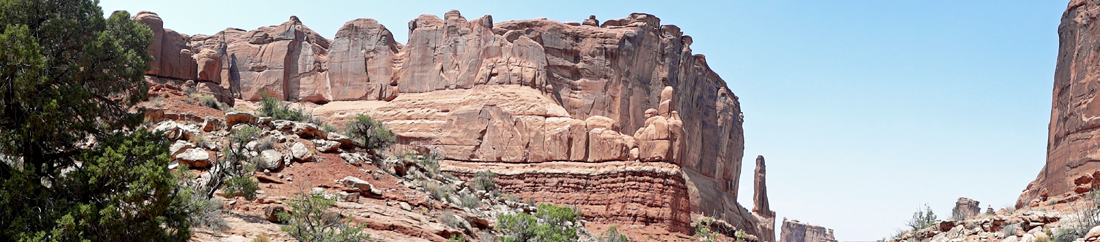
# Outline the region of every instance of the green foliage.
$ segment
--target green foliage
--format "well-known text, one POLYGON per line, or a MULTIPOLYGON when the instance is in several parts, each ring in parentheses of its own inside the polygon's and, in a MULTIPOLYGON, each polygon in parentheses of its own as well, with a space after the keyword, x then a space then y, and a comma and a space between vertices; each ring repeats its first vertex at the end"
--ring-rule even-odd
POLYGON ((339 131, 336 127, 321 120, 312 117, 309 119, 309 123, 311 123, 319 127, 320 129, 331 133, 339 131))
POLYGON ((309 115, 303 113, 305 109, 299 109, 291 108, 289 103, 283 101, 265 92, 266 93, 261 93, 261 106, 259 110, 261 116, 270 117, 276 120, 286 120, 302 122, 310 119, 309 115))
POLYGON ((231 176, 222 189, 224 195, 228 197, 240 195, 251 201, 256 198, 256 192, 259 188, 258 181, 251 176, 241 175, 234 175, 236 176, 231 176))
POLYGON ((380 121, 375 120, 369 116, 361 114, 356 116, 354 121, 347 123, 347 135, 359 140, 366 149, 371 152, 376 152, 379 150, 387 148, 395 143, 396 139, 392 131, 384 126, 380 121))
POLYGON ((498 227, 503 234, 501 238, 503 242, 526 241, 575 241, 579 238, 576 232, 576 228, 569 225, 577 223, 577 218, 576 214, 572 208, 566 207, 556 206, 552 204, 545 203, 539 205, 538 210, 534 216, 526 213, 520 213, 513 215, 506 214, 498 216, 498 227))
POLYGON ((611 225, 598 239, 598 241, 603 242, 629 242, 629 237, 619 232, 617 227, 611 225))
POLYGON ((350 226, 347 220, 330 216, 326 216, 325 212, 327 208, 332 207, 335 203, 335 198, 331 199, 325 198, 324 194, 310 194, 300 193, 289 203, 291 211, 277 214, 280 220, 287 221, 287 225, 283 226, 282 230, 286 232, 292 237, 300 241, 312 241, 316 242, 339 241, 369 241, 371 237, 363 232, 364 227, 358 226, 350 226))
POLYGON ((96 1, 78 0, 52 1, 0 0, 0 139, 0 154, 15 162, 0 162, 0 208, 0 239, 8 241, 180 241, 190 238, 190 226, 175 178, 168 169, 168 144, 163 137, 145 131, 137 126, 144 119, 140 112, 131 113, 130 108, 147 97, 147 88, 143 76, 151 59, 147 52, 152 34, 149 28, 133 21, 126 11, 115 12, 105 19, 96 1), (89 147, 85 141, 91 137, 99 142, 89 147))
POLYGON ((717 241, 717 233, 710 228, 714 221, 712 218, 705 218, 695 222, 694 228, 695 236, 696 238, 704 241, 711 242, 717 241))
POLYGON ((446 241, 449 242, 466 242, 466 240, 464 237, 464 236, 457 235, 453 235, 446 241))
POLYGON ((434 153, 430 153, 425 155, 416 154, 412 153, 401 155, 401 159, 408 161, 411 161, 416 164, 420 167, 424 169, 428 177, 435 177, 440 173, 439 160, 438 155, 434 153))
MULTIPOLYGON (((198 193, 192 188, 184 186, 179 193, 180 199, 185 203, 184 207, 188 215, 188 220, 192 225, 201 226, 216 230, 223 230, 229 227, 224 221, 222 208, 223 204, 211 198, 198 193)), ((180 171, 186 171, 186 165, 181 165, 180 171)))
POLYGON ((492 179, 497 175, 491 171, 480 171, 476 173, 471 185, 472 188, 478 190, 490 191, 495 191, 497 188, 493 180, 492 179))
POLYGON ((918 209, 918 211, 914 213, 912 218, 907 222, 907 226, 908 226, 914 231, 922 229, 933 226, 939 221, 936 216, 926 203, 924 209, 918 209))

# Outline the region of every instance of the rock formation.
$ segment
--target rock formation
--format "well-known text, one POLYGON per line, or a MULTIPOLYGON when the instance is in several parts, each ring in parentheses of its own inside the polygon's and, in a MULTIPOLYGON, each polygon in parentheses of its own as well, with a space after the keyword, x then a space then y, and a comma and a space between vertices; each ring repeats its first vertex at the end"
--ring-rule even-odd
POLYGON ((960 197, 956 203, 955 207, 952 210, 952 219, 959 220, 976 216, 981 213, 981 209, 979 205, 979 201, 964 197, 960 197))
POLYGON ((615 217, 617 222, 647 225, 662 224, 672 231, 689 232, 690 211, 720 218, 755 235, 759 219, 736 202, 743 147, 742 118, 738 100, 702 55, 691 54, 692 39, 673 25, 662 25, 654 15, 636 14, 599 23, 593 15, 581 23, 564 23, 543 19, 496 22, 488 15, 469 20, 453 9, 441 18, 426 14, 408 22, 409 40, 405 46, 395 42, 389 29, 368 18, 346 22, 331 41, 316 34, 295 17, 282 24, 249 31, 230 28, 213 35, 185 36, 162 28, 162 21, 154 13, 142 12, 134 17, 151 26, 161 39, 149 47, 159 67, 148 75, 197 81, 228 90, 228 96, 255 101, 264 93, 287 100, 299 100, 326 104, 313 110, 313 114, 332 123, 341 123, 360 113, 371 114, 396 132, 399 144, 433 150, 449 161, 442 169, 452 172, 487 170, 496 165, 526 171, 522 174, 500 176, 505 189, 516 192, 516 196, 561 204, 582 203, 587 215, 610 209, 622 210, 672 204, 662 209, 615 217), (593 195, 584 181, 558 190, 566 178, 592 182, 632 181, 621 176, 643 176, 638 181, 670 176, 659 191, 672 195, 644 194, 637 199, 623 199, 607 204, 604 197, 568 198, 574 194, 593 195), (563 171, 588 170, 592 163, 604 168, 589 173, 563 172, 529 167, 551 166, 563 171), (629 161, 627 171, 607 166, 629 161), (671 169, 663 173, 650 172, 656 169, 671 169))
POLYGON ((806 223, 799 222, 798 220, 788 220, 784 218, 779 242, 836 242, 832 229, 827 229, 823 227, 806 223))
POLYGON ((1092 0, 1072 0, 1063 15, 1058 31, 1060 43, 1054 79, 1051 119, 1049 127, 1046 164, 1035 180, 1029 184, 1017 201, 1016 207, 1037 206, 1051 198, 1087 192, 1091 189, 1100 187, 1100 142, 1100 102, 1100 95, 1097 91, 1100 86, 1100 69, 1093 68, 1100 60, 1100 49, 1096 48, 1100 43, 1100 25, 1093 21, 1100 12, 1100 1, 1092 0))
POLYGON ((761 155, 757 155, 754 182, 754 206, 752 212, 760 222, 758 224, 758 229, 761 233, 759 237, 761 241, 775 241, 774 234, 774 224, 775 212, 770 209, 769 201, 767 196, 766 181, 765 177, 766 173, 766 169, 764 157, 761 155))

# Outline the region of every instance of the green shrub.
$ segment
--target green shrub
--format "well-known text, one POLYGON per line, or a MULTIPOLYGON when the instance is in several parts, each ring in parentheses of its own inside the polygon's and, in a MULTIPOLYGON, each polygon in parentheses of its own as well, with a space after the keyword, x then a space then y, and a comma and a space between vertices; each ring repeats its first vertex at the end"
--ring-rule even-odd
POLYGON ((279 120, 286 120, 302 122, 310 119, 309 115, 303 113, 304 109, 300 109, 291 108, 290 104, 272 96, 265 92, 261 94, 261 106, 259 110, 261 116, 271 117, 272 119, 279 120))
POLYGON ((384 126, 380 121, 375 120, 369 116, 361 114, 358 114, 355 119, 347 124, 347 134, 353 138, 359 140, 365 148, 371 152, 377 152, 378 150, 385 149, 394 144, 396 140, 392 131, 384 126))
POLYGON ((290 211, 277 214, 280 220, 287 221, 287 225, 283 226, 282 230, 286 232, 292 237, 300 241, 369 241, 371 237, 363 232, 364 227, 349 225, 350 219, 334 218, 330 215, 326 215, 326 210, 336 204, 335 198, 325 198, 324 194, 309 194, 302 192, 289 202, 290 211))
POLYGON ((567 241, 576 241, 578 237, 576 228, 567 224, 575 224, 578 220, 573 208, 557 206, 547 203, 539 204, 538 210, 534 216, 526 213, 520 213, 513 215, 500 215, 498 218, 498 227, 503 234, 501 238, 504 242, 523 241, 548 241, 552 242, 567 241))
POLYGON ((0 7, 0 94, 0 154, 21 159, 21 164, 0 163, 0 241, 184 241, 190 238, 190 224, 181 199, 177 196, 179 185, 168 168, 168 141, 139 127, 143 112, 133 112, 136 104, 148 97, 148 86, 143 77, 152 59, 147 50, 153 35, 148 27, 133 20, 127 11, 117 11, 106 15, 95 0, 71 0, 67 1, 2 1, 0 7), (93 136, 98 142, 90 147, 81 142, 93 136))
POLYGON ((710 242, 715 242, 717 239, 717 234, 711 228, 712 223, 715 221, 711 218, 705 218, 695 222, 694 229, 695 237, 699 240, 710 242))
POLYGON ((918 211, 914 213, 912 218, 907 222, 907 226, 908 226, 914 231, 922 229, 933 226, 939 221, 936 216, 926 203, 924 209, 918 209, 918 211))
POLYGON ((464 236, 457 235, 453 235, 446 241, 449 242, 466 242, 464 236))
POLYGON ((442 185, 434 181, 425 181, 423 186, 428 193, 433 198, 437 200, 446 202, 448 197, 447 196, 454 191, 454 187, 448 184, 442 185))
POLYGON ((472 181, 471 188, 478 190, 490 191, 495 191, 497 188, 493 180, 492 179, 497 175, 491 171, 480 171, 476 173, 472 181))
POLYGON ((228 197, 237 196, 243 196, 249 200, 254 200, 256 197, 256 191, 259 190, 258 181, 251 176, 241 175, 236 175, 230 177, 223 188, 223 195, 228 197))
POLYGON ((601 242, 629 242, 629 237, 623 234, 621 234, 615 226, 611 226, 597 239, 601 242))

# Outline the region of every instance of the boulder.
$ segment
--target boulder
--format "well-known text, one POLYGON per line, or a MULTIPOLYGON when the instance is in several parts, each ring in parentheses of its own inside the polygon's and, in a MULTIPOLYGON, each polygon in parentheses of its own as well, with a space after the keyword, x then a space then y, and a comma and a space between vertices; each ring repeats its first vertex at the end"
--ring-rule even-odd
POLYGON ((178 154, 182 153, 187 150, 196 147, 195 145, 185 140, 176 140, 170 147, 170 158, 175 158, 178 154))
POLYGON ((974 200, 969 198, 961 197, 957 201, 955 206, 952 210, 952 219, 958 220, 960 221, 964 219, 969 218, 976 216, 981 213, 981 209, 979 205, 979 201, 974 200))
POLYGON ((185 164, 191 167, 205 168, 211 166, 211 157, 209 153, 203 149, 195 148, 191 148, 193 149, 188 149, 177 155, 175 157, 178 162, 182 164, 185 164))
POLYGON ((204 118, 204 122, 202 126, 202 130, 205 132, 211 132, 217 130, 225 129, 226 125, 224 120, 212 117, 213 116, 207 116, 204 118))
POLYGON ((319 139, 315 139, 311 141, 315 144, 315 147, 318 151, 328 153, 334 152, 338 151, 341 146, 341 143, 336 141, 323 140, 319 139))
POLYGON ((293 126, 293 130, 292 132, 300 137, 310 139, 327 139, 327 132, 321 130, 315 125, 311 123, 299 123, 295 122, 293 126))
POLYGON ((290 146, 291 156, 295 161, 304 162, 308 162, 313 160, 313 156, 312 151, 309 150, 305 145, 301 143, 296 142, 290 146))
POLYGON ((271 222, 280 223, 284 222, 278 216, 279 213, 284 213, 289 211, 285 205, 275 204, 266 204, 263 210, 265 219, 271 222))
POLYGON ((258 118, 250 113, 240 112, 230 112, 225 114, 225 121, 227 127, 232 127, 238 124, 253 124, 257 122, 258 118))
POLYGON ((341 180, 341 181, 345 186, 367 193, 363 195, 381 196, 382 192, 379 190, 374 188, 374 186, 368 182, 352 176, 348 176, 341 180))
POLYGON ((284 154, 276 150, 269 149, 262 151, 259 155, 259 164, 260 168, 269 170, 273 171, 277 171, 282 169, 284 165, 283 161, 284 159, 284 154))

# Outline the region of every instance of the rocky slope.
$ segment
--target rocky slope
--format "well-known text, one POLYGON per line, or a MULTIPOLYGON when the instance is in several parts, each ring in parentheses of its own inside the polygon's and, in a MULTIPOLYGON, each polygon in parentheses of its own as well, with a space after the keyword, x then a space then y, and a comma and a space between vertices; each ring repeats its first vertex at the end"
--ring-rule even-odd
POLYGON ((1100 69, 1094 68, 1100 61, 1100 37, 1100 27, 1095 20, 1100 13, 1100 1, 1088 0, 1073 0, 1069 4, 1062 18, 1058 31, 1060 43, 1054 80, 1052 108, 1048 139, 1046 164, 1035 180, 1029 184, 1017 201, 1016 207, 1038 206, 1042 203, 1058 202, 1100 186, 1100 148, 1100 103, 1097 88, 1100 88, 1100 69))
MULTIPOLYGON (((372 19, 347 21, 332 40, 319 36, 295 17, 282 24, 249 31, 230 28, 213 35, 188 36, 163 28, 163 21, 153 12, 139 12, 134 18, 152 27, 156 36, 149 50, 156 60, 147 75, 197 81, 196 87, 228 103, 258 100, 263 93, 287 100, 315 102, 312 114, 330 123, 339 124, 360 113, 370 114, 395 130, 403 150, 430 150, 444 157, 442 170, 460 175, 489 169, 501 174, 502 188, 524 199, 561 204, 575 204, 582 208, 586 219, 605 223, 656 226, 669 231, 689 233, 693 213, 716 217, 753 235, 769 234, 775 217, 765 203, 755 214, 736 203, 743 147, 742 117, 737 99, 722 79, 707 66, 705 57, 691 53, 691 39, 673 25, 662 25, 657 17, 643 13, 601 22, 592 17, 580 23, 537 19, 495 23, 490 15, 467 21, 458 11, 447 12, 443 18, 425 14, 409 22, 409 42, 405 45, 395 42, 389 30, 372 19)), ((759 168, 757 191, 763 192, 763 169, 759 168)))

